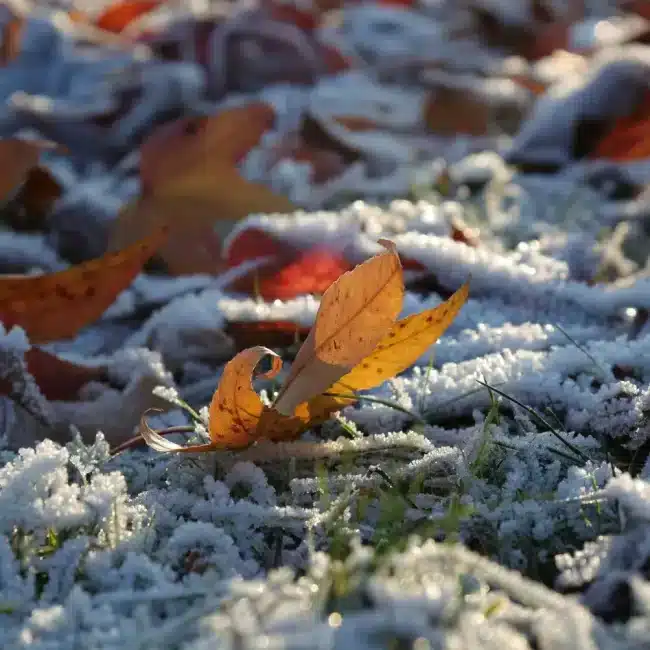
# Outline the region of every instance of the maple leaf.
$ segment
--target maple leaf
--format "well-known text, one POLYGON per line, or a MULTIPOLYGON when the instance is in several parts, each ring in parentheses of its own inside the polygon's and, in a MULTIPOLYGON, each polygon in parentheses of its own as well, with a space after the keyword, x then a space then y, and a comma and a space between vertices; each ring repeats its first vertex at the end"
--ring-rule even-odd
POLYGON ((258 142, 274 120, 274 111, 266 104, 260 102, 225 110, 213 117, 183 119, 161 127, 142 145, 140 173, 143 187, 143 197, 122 210, 115 224, 109 248, 117 251, 138 237, 142 237, 154 227, 163 224, 182 234, 182 245, 174 236, 160 253, 164 260, 171 260, 176 272, 197 272, 214 273, 220 270, 220 260, 216 253, 220 243, 214 232, 215 224, 224 223, 228 226, 251 213, 291 213, 296 209, 288 199, 274 193, 263 185, 244 180, 236 166, 258 142), (194 246, 202 245, 209 240, 203 263, 196 257, 194 246))
POLYGON ((283 366, 279 356, 268 348, 257 346, 242 351, 227 364, 210 405, 210 443, 185 447, 169 441, 149 427, 143 418, 140 434, 152 448, 161 451, 197 452, 246 447, 259 439, 278 440, 293 439, 309 427, 323 422, 334 412, 356 401, 355 391, 374 387, 412 365, 442 334, 453 321, 468 297, 469 285, 465 284, 445 302, 430 310, 396 321, 402 302, 404 290, 401 266, 393 243, 383 240, 387 251, 371 258, 334 282, 324 294, 314 325, 298 353, 274 403, 270 406, 264 404, 252 385, 254 376, 276 377, 283 366), (265 359, 271 359, 271 368, 258 374, 258 365, 265 359))
POLYGON ((26 331, 32 343, 45 343, 74 336, 80 329, 99 318, 120 292, 126 288, 140 271, 143 265, 162 244, 167 236, 167 229, 160 228, 144 239, 119 252, 106 254, 99 258, 72 267, 63 271, 39 276, 0 276, 0 320, 6 328, 18 325, 26 331))

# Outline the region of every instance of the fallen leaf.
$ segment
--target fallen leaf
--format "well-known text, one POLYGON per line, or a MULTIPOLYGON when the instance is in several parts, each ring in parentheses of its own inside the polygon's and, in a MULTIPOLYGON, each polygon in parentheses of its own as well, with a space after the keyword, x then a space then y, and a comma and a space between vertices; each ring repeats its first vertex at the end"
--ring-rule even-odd
POLYGON ((309 332, 309 328, 301 326, 291 321, 231 321, 225 325, 225 333, 234 341, 236 350, 240 350, 257 345, 262 345, 266 347, 281 348, 290 346, 305 338, 309 332))
POLYGON ((167 440, 151 429, 143 418, 141 422, 140 433, 149 446, 159 451, 177 451, 185 453, 207 452, 219 449, 247 447, 259 437, 284 435, 295 437, 309 422, 307 407, 303 408, 303 417, 286 418, 265 406, 251 385, 254 376, 270 378, 275 377, 283 365, 279 356, 267 348, 259 346, 244 350, 236 355, 225 367, 217 389, 214 394, 209 407, 209 427, 210 443, 199 445, 182 446, 167 440), (271 358, 271 368, 265 372, 257 372, 257 367, 264 358, 271 358))
POLYGON ((459 89, 439 87, 429 97, 425 106, 425 121, 427 126, 432 133, 444 135, 466 134, 476 136, 481 136, 487 134, 490 126, 491 116, 491 110, 487 101, 476 94, 468 93, 466 89, 459 89))
POLYGON ((346 393, 373 388, 388 379, 402 372, 415 363, 430 346, 434 344, 454 320, 469 296, 469 282, 467 282, 447 300, 436 307, 410 316, 395 323, 388 334, 378 343, 374 350, 347 374, 327 390, 328 394, 346 393))
POLYGON ((158 128, 141 146, 140 174, 145 193, 164 195, 188 194, 192 196, 207 196, 212 199, 219 197, 219 192, 225 192, 227 186, 223 186, 219 175, 225 172, 233 175, 236 166, 259 142, 264 133, 274 125, 275 113, 271 106, 263 102, 255 102, 224 110, 213 116, 181 119, 158 128))
POLYGON ((280 357, 266 347, 257 346, 243 350, 227 364, 210 405, 210 443, 185 447, 171 442, 149 427, 143 417, 140 433, 150 447, 160 451, 200 452, 245 447, 262 438, 275 441, 292 439, 308 428, 323 422, 334 412, 357 401, 354 391, 373 387, 409 367, 435 342, 451 323, 468 297, 469 285, 465 285, 442 304, 432 309, 396 322, 403 298, 402 268, 393 242, 381 240, 387 251, 372 258, 343 275, 325 292, 313 327, 298 353, 273 405, 269 407, 264 404, 252 385, 255 375, 270 378, 277 376, 283 366, 280 357), (258 367, 265 358, 271 359, 271 368, 259 372, 258 367))
MULTIPOLYGON (((76 399, 81 388, 91 381, 102 381, 106 379, 106 366, 83 366, 62 359, 40 348, 31 348, 25 354, 25 360, 27 369, 34 379, 41 392, 48 400, 61 401, 72 401, 76 399)), ((0 379, 0 394, 8 395, 12 392, 8 380, 0 379)))
POLYGON ((194 245, 205 244, 207 231, 219 223, 229 228, 233 222, 253 213, 291 213, 296 209, 288 199, 274 193, 265 186, 245 180, 238 171, 237 164, 257 143, 274 119, 274 112, 267 104, 258 103, 226 110, 214 117, 181 120, 162 127, 147 140, 141 150, 141 175, 144 197, 120 212, 111 237, 110 250, 119 250, 137 238, 144 236, 154 227, 163 224, 182 233, 182 241, 170 238, 167 248, 160 252, 164 260, 169 257, 175 270, 211 273, 219 272, 220 260, 214 246, 215 259, 205 256, 199 266, 198 258, 193 259, 194 245))
POLYGON ((21 43, 25 22, 24 18, 13 15, 12 18, 5 23, 1 39, 0 50, 0 66, 6 66, 13 62, 20 52, 21 43))
POLYGON ((618 119, 606 135, 602 138, 589 157, 599 159, 606 159, 616 161, 626 161, 639 160, 650 157, 650 91, 646 91, 633 114, 618 119))
MULTIPOLYGON (((257 346, 243 351, 234 357, 225 367, 218 387, 209 406, 210 422, 210 435, 213 445, 220 447, 245 447, 253 441, 265 407, 251 383, 259 363, 266 358, 270 359, 271 367, 268 371, 256 373, 260 378, 274 378, 282 368, 282 362, 279 356, 267 348, 261 346, 257 346)), ((285 424, 290 425, 288 420, 285 424)))
POLYGON ((167 230, 161 227, 146 238, 119 252, 106 254, 100 258, 83 263, 60 272, 38 276, 0 276, 0 320, 6 328, 19 324, 26 332, 32 343, 44 343, 74 336, 80 329, 99 318, 120 292, 126 288, 140 271, 143 265, 162 244, 167 236, 167 230))
POLYGON ((28 171, 25 179, 11 201, 12 210, 8 210, 5 220, 11 228, 18 231, 33 230, 42 230, 45 226, 45 221, 54 204, 60 197, 62 193, 62 187, 45 168, 37 166, 28 171))
POLYGON ((5 201, 25 179, 29 171, 38 164, 42 148, 39 144, 32 141, 13 139, 0 140, 0 201, 5 201))
POLYGON ((274 404, 274 408, 280 413, 287 416, 292 415, 298 405, 323 391, 348 372, 374 349, 378 342, 389 332, 401 308, 404 290, 400 260, 393 243, 382 239, 387 251, 368 260, 334 282, 323 295, 314 325, 295 358, 289 375, 274 404))
POLYGON ((324 248, 315 248, 305 251, 297 251, 292 258, 284 256, 256 270, 233 284, 233 288, 270 300, 288 300, 305 294, 321 294, 344 273, 351 269, 351 265, 344 256, 324 248))
POLYGON ((102 12, 95 21, 95 25, 99 28, 114 33, 120 33, 135 20, 144 15, 152 11, 162 4, 166 0, 125 0, 111 5, 102 12))

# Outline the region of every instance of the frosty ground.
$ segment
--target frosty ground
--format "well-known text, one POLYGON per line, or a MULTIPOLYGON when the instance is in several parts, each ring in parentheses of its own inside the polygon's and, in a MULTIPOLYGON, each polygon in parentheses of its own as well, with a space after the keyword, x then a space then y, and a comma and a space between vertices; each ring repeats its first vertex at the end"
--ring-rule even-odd
MULTIPOLYGON (((207 406, 225 362, 234 354, 242 333, 269 336, 257 323, 311 323, 319 303, 314 295, 273 302, 231 291, 232 275, 174 277, 142 274, 99 321, 75 339, 46 346, 70 361, 106 366, 109 381, 88 383, 78 403, 48 401, 20 370, 28 342, 21 330, 1 331, 0 352, 4 376, 22 377, 19 402, 3 396, 0 465, 0 647, 15 649, 133 648, 346 650, 446 648, 572 650, 647 649, 650 629, 650 326, 648 199, 611 197, 588 164, 549 174, 522 173, 507 161, 497 137, 488 148, 459 138, 445 152, 449 165, 428 159, 397 166, 378 197, 371 179, 352 175, 313 198, 336 209, 311 208, 291 215, 252 215, 236 226, 225 245, 252 229, 291 246, 330 245, 359 261, 378 251, 377 239, 391 238, 409 265, 403 316, 435 305, 471 276, 470 299, 440 342, 412 370, 371 392, 368 398, 297 440, 193 457, 159 454, 140 446, 112 456, 108 442, 128 438, 146 407, 168 405, 148 421, 156 429, 192 424, 193 433, 177 435, 177 441, 207 441, 207 406), (361 200, 345 201, 361 181, 361 200)), ((53 271, 68 265, 61 253, 69 237, 81 233, 91 251, 98 230, 137 189, 133 155, 117 164, 76 167, 63 158, 49 161, 67 191, 53 218, 54 236, 1 232, 0 258, 28 270, 53 271)), ((73 106, 61 102, 41 126, 49 136, 66 134, 58 118, 73 106)), ((628 50, 617 54, 648 71, 648 51, 628 50)), ((295 168, 290 189, 297 200, 306 188, 295 168)), ((286 186, 286 165, 266 182, 286 186)), ((524 134, 520 150, 535 153, 535 138, 524 134)), ((243 166, 252 177, 259 161, 253 155, 243 166)), ((90 111, 87 90, 72 99, 90 111)), ((614 166, 616 172, 647 169, 640 165, 614 166)), ((259 387, 268 398, 277 385, 266 383, 259 387)), ((293 345, 279 347, 289 360, 293 345)), ((614 174, 615 190, 626 184, 614 174)))

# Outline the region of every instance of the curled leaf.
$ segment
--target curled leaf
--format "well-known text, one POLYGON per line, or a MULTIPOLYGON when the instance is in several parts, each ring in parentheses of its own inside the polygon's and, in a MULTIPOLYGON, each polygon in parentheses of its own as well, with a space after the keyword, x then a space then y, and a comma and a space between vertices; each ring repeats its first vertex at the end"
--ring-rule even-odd
POLYGON ((82 328, 99 318, 120 292, 127 288, 144 264, 166 239, 167 233, 166 229, 158 229, 148 237, 119 252, 106 254, 102 257, 56 273, 38 276, 0 276, 0 319, 6 328, 19 325, 26 331, 32 343, 42 343, 72 337, 82 328))
POLYGON ((387 335, 401 309, 404 290, 400 261, 393 242, 382 241, 387 251, 370 259, 343 275, 327 289, 321 300, 315 323, 295 359, 288 377, 274 405, 275 409, 284 415, 292 415, 297 406, 324 391, 371 352, 383 337, 387 335))
POLYGON ((197 453, 201 453, 215 450, 216 446, 211 443, 200 445, 183 446, 168 440, 150 427, 146 422, 146 412, 140 420, 139 433, 149 447, 157 451, 165 453, 172 452, 197 453))
POLYGON ((236 355, 225 367, 218 387, 214 394, 209 408, 210 418, 210 437, 215 445, 238 447, 246 446, 252 442, 252 434, 256 431, 264 406, 259 396, 252 386, 251 381, 258 365, 264 358, 271 358, 271 368, 266 372, 259 373, 259 376, 270 378, 277 375, 282 366, 281 358, 269 349, 262 346, 257 346, 245 350, 236 355))

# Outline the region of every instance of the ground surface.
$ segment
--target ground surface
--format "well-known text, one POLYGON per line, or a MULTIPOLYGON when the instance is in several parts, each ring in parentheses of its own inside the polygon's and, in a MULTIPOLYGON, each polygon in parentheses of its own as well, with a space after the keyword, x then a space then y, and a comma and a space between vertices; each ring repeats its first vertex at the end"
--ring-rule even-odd
MULTIPOLYGON (((72 340, 48 344, 45 349, 85 366, 106 368, 73 399, 49 399, 20 364, 29 343, 18 329, 0 336, 2 376, 23 382, 1 401, 3 444, 0 454, 0 647, 48 650, 84 648, 423 650, 438 648, 572 650, 647 649, 650 637, 650 281, 647 275, 650 223, 648 156, 629 152, 650 136, 638 135, 632 146, 603 144, 614 115, 650 115, 645 99, 650 81, 648 44, 602 48, 549 67, 519 62, 521 74, 550 87, 539 99, 509 79, 501 66, 518 41, 503 48, 448 37, 444 26, 465 24, 462 10, 433 3, 401 13, 375 7, 337 32, 267 41, 269 15, 251 17, 253 45, 283 64, 264 67, 243 44, 228 51, 229 75, 215 73, 224 51, 216 35, 207 49, 208 89, 189 53, 184 67, 148 61, 136 76, 114 80, 131 53, 107 48, 97 57, 71 47, 78 40, 55 29, 51 16, 29 17, 21 53, 0 72, 3 136, 37 134, 65 144, 74 155, 46 154, 44 164, 64 188, 45 225, 19 232, 14 208, 5 207, 0 253, 4 272, 52 272, 100 253, 119 208, 139 192, 137 147, 159 122, 260 99, 274 107, 277 122, 240 162, 243 175, 287 195, 306 211, 291 215, 251 216, 239 224, 224 244, 238 262, 272 254, 285 260, 285 274, 265 272, 235 292, 231 276, 142 274, 99 321, 72 340), (129 437, 145 408, 166 403, 168 411, 149 420, 158 429, 191 422, 180 400, 199 412, 195 433, 175 439, 205 441, 209 401, 225 362, 245 345, 265 344, 291 360, 295 331, 312 323, 319 297, 302 294, 344 261, 352 265, 375 253, 380 236, 395 240, 406 270, 405 315, 438 304, 471 275, 471 298, 442 339, 412 370, 370 392, 370 398, 296 440, 189 458, 155 453, 141 446, 111 457, 109 448, 129 437), (336 77, 318 48, 326 40, 354 59, 350 76, 336 77), (307 116, 330 129, 331 140, 289 136, 307 116), (469 117, 441 100, 449 86, 476 99, 469 117), (488 125, 477 118, 485 104, 512 109, 501 123, 488 125), (290 81, 309 73, 311 85, 275 84, 284 73, 290 81), (434 61, 432 82, 410 69, 434 61), (124 101, 122 85, 140 90, 135 102, 124 101), (313 71, 300 68, 306 52, 314 55, 313 71), (428 123, 413 106, 435 111, 428 123)), ((528 24, 513 3, 489 3, 505 23, 528 24)), ((593 2, 586 7, 598 18, 611 17, 615 3, 593 2)), ((236 39, 243 25, 228 22, 236 39)))

